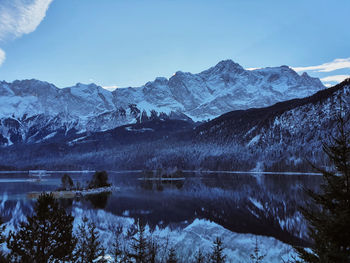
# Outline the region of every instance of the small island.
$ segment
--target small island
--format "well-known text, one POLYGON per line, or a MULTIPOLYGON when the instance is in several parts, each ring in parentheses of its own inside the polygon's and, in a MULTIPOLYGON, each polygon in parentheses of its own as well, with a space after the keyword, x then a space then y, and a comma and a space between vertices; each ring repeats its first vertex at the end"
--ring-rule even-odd
MULTIPOLYGON (((82 196, 99 194, 103 193, 112 192, 119 189, 116 187, 112 186, 112 184, 108 182, 108 173, 105 171, 96 171, 89 183, 88 181, 86 186, 81 186, 79 181, 75 185, 72 179, 68 174, 64 174, 61 179, 61 186, 55 191, 49 191, 45 193, 52 193, 55 198, 73 198, 82 196)), ((41 192, 31 192, 26 195, 30 199, 36 199, 40 196, 41 192)))

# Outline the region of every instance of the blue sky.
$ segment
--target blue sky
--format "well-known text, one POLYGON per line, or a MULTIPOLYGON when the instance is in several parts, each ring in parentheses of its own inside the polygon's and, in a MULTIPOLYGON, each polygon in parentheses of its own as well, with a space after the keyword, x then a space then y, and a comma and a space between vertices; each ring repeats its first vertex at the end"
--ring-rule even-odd
POLYGON ((170 77, 175 72, 179 70, 196 73, 208 68, 223 59, 231 59, 247 68, 287 65, 294 67, 300 72, 307 70, 310 75, 320 77, 328 84, 335 83, 350 74, 350 40, 348 12, 350 8, 350 1, 295 0, 291 1, 269 0, 147 0, 0 0, 0 79, 8 81, 19 79, 34 78, 51 82, 60 87, 71 86, 78 82, 87 83, 94 82, 102 86, 140 86, 158 76, 170 77))

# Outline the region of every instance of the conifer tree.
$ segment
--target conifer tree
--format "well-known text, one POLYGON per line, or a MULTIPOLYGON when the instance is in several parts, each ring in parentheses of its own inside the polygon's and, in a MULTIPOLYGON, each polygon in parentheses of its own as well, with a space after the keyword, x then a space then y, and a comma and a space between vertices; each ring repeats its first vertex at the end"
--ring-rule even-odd
POLYGON ((170 263, 177 263, 177 260, 175 250, 176 249, 172 248, 169 250, 168 258, 167 256, 167 261, 165 262, 170 263))
POLYGON ((253 253, 251 254, 250 255, 251 263, 259 263, 263 262, 263 258, 264 259, 266 255, 264 255, 260 253, 260 249, 259 247, 257 237, 255 240, 255 244, 253 253))
POLYGON ((82 222, 78 227, 78 230, 76 235, 77 237, 78 242, 77 243, 75 253, 75 260, 78 262, 83 263, 87 262, 88 246, 88 236, 87 227, 88 219, 85 217, 83 217, 82 222))
POLYGON ((5 240, 4 235, 3 237, 3 233, 5 230, 5 226, 3 226, 3 222, 1 216, 0 218, 0 244, 2 244, 5 240))
POLYGON ((131 246, 132 252, 131 250, 130 257, 133 258, 136 262, 137 263, 144 263, 148 262, 147 243, 145 232, 145 224, 139 220, 137 222, 137 231, 136 236, 132 237, 133 242, 132 242, 131 246))
POLYGON ((98 257, 104 254, 104 250, 99 239, 99 234, 97 230, 96 229, 96 225, 92 222, 88 224, 88 240, 87 244, 88 252, 87 256, 88 262, 91 262, 98 257))
POLYGON ((216 237, 214 244, 212 248, 212 252, 210 256, 209 262, 212 263, 222 263, 226 262, 226 255, 223 254, 223 245, 221 239, 222 238, 216 237))
POLYGON ((114 232, 115 236, 114 238, 115 238, 113 245, 113 250, 114 260, 115 262, 119 262, 122 260, 123 256, 123 251, 122 249, 120 240, 123 232, 123 228, 122 226, 118 226, 114 232))
POLYGON ((295 248, 302 262, 325 262, 329 263, 344 262, 350 262, 350 184, 350 136, 347 123, 340 114, 337 123, 337 133, 331 136, 331 142, 323 145, 323 150, 335 168, 333 172, 319 169, 323 175, 323 182, 321 186, 321 191, 317 193, 310 190, 306 191, 311 198, 311 202, 305 207, 300 210, 309 224, 309 237, 313 240, 312 252, 303 248, 297 247, 295 248))
POLYGON ((3 233, 5 230, 5 225, 4 227, 2 219, 0 216, 0 263, 8 262, 7 261, 5 255, 4 255, 2 250, 1 249, 2 244, 5 242, 5 238, 3 233))
POLYGON ((195 256, 194 263, 204 263, 205 261, 205 256, 202 252, 201 249, 199 249, 196 254, 195 256))
POLYGON ((148 262, 151 263, 155 263, 156 261, 158 251, 159 247, 159 246, 155 240, 151 239, 148 243, 147 245, 148 247, 148 262))
POLYGON ((95 172, 95 175, 94 173, 93 177, 89 183, 88 187, 90 188, 94 188, 105 187, 112 185, 108 182, 108 175, 106 171, 98 171, 100 172, 95 172))
POLYGON ((65 190, 71 190, 73 188, 74 184, 72 178, 68 175, 66 174, 65 173, 61 179, 61 185, 64 191, 65 190))
POLYGON ((22 222, 17 233, 11 231, 7 240, 7 247, 11 250, 10 255, 12 261, 29 262, 33 263, 38 262, 46 262, 70 260, 72 259, 72 253, 76 244, 76 240, 73 235, 73 222, 74 218, 66 213, 66 212, 59 204, 52 194, 47 194, 45 193, 40 195, 35 205, 33 215, 27 217, 27 222, 22 222))
POLYGON ((84 216, 82 224, 79 225, 78 230, 77 236, 78 240, 77 247, 75 254, 76 262, 83 263, 89 263, 96 259, 102 255, 104 251, 101 245, 99 238, 99 234, 94 223, 91 222, 89 223, 87 218, 84 216))

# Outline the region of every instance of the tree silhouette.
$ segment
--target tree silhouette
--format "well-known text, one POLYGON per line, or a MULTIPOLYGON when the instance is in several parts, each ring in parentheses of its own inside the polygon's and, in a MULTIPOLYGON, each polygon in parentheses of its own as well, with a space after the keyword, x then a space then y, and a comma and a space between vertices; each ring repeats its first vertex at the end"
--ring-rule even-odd
POLYGON ((87 218, 84 216, 82 224, 79 225, 78 230, 77 236, 78 240, 77 247, 75 254, 76 262, 83 263, 89 263, 103 255, 104 250, 99 239, 99 234, 94 223, 91 222, 89 223, 87 218))
POLYGON ((63 189, 66 190, 71 190, 73 188, 74 184, 72 178, 68 175, 66 174, 65 173, 61 179, 61 184, 63 189))
POLYGON ((257 238, 255 238, 255 243, 254 250, 252 254, 250 254, 250 258, 252 263, 259 263, 263 262, 263 258, 264 259, 266 255, 261 254, 260 251, 260 250, 257 238))
POLYGON ((171 248, 169 251, 167 259, 167 261, 165 262, 170 263, 177 263, 176 253, 174 248, 171 248))
MULTIPOLYGON (((3 234, 3 233, 5 230, 5 226, 3 224, 2 218, 0 217, 0 249, 1 247, 4 242, 5 242, 5 238, 3 234)), ((2 250, 1 252, 1 248, 0 251, 0 263, 8 262, 7 261, 5 255, 4 255, 2 250)))
POLYGON ((337 129, 336 134, 331 136, 331 142, 323 145, 323 149, 331 162, 334 166, 335 170, 334 172, 319 169, 323 175, 323 182, 320 193, 307 190, 308 195, 311 197, 312 202, 300 210, 309 224, 309 236, 313 241, 312 252, 303 248, 297 247, 295 248, 300 258, 305 262, 350 262, 350 231, 349 229, 350 221, 350 136, 349 131, 346 129, 347 123, 340 113, 337 120, 337 129))
POLYGON ((194 263, 204 263, 205 261, 205 256, 199 248, 195 256, 194 263))
POLYGON ((130 257, 134 259, 137 263, 144 263, 148 262, 147 243, 147 241, 145 233, 145 224, 139 220, 138 220, 136 225, 137 229, 136 238, 134 235, 132 238, 131 250, 130 257))
POLYGON ((98 171, 100 172, 95 172, 95 175, 94 173, 93 177, 88 186, 90 188, 96 188, 110 186, 110 183, 108 181, 108 175, 106 171, 98 171))
POLYGON ((209 262, 212 263, 224 263, 226 259, 226 255, 223 254, 223 245, 221 239, 222 238, 216 237, 214 244, 212 248, 212 252, 210 256, 209 262))
POLYGON ((76 240, 73 235, 72 231, 74 218, 70 215, 68 215, 64 209, 60 207, 57 201, 52 194, 48 194, 44 193, 39 196, 34 208, 34 212, 32 216, 27 216, 27 222, 22 222, 17 233, 11 231, 7 240, 7 247, 11 250, 10 254, 11 260, 23 262, 46 262, 70 260, 72 259, 72 253, 76 244, 76 240))

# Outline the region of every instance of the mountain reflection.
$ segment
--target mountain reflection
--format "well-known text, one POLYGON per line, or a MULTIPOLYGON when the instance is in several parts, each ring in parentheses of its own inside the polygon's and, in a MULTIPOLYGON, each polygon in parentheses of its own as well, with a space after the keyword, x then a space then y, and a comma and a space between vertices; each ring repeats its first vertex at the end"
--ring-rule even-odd
MULTIPOLYGON (((282 241, 293 244, 307 244, 306 225, 297 208, 305 203, 307 199, 302 188, 310 188, 317 191, 322 178, 317 175, 243 174, 186 172, 181 180, 143 180, 141 174, 135 173, 117 173, 110 172, 109 180, 115 186, 119 187, 118 191, 87 196, 76 199, 67 199, 59 201, 67 208, 77 205, 88 208, 103 209, 117 215, 143 219, 151 226, 179 226, 188 224, 196 218, 208 219, 217 223, 234 232, 272 236, 282 241)), ((0 192, 7 193, 6 206, 8 212, 17 209, 19 205, 25 208, 23 213, 28 213, 33 202, 25 197, 27 192, 54 190, 60 182, 61 174, 53 174, 44 181, 39 183, 17 179, 19 178, 26 179, 26 174, 11 175, 1 174, 1 179, 8 178, 7 183, 0 183, 0 192), (11 181, 15 176, 16 180, 11 181)), ((72 179, 76 182, 84 182, 89 179, 90 174, 72 174, 72 179)), ((6 197, 2 197, 3 204, 6 197)), ((1 212, 5 211, 3 207, 1 212)))

